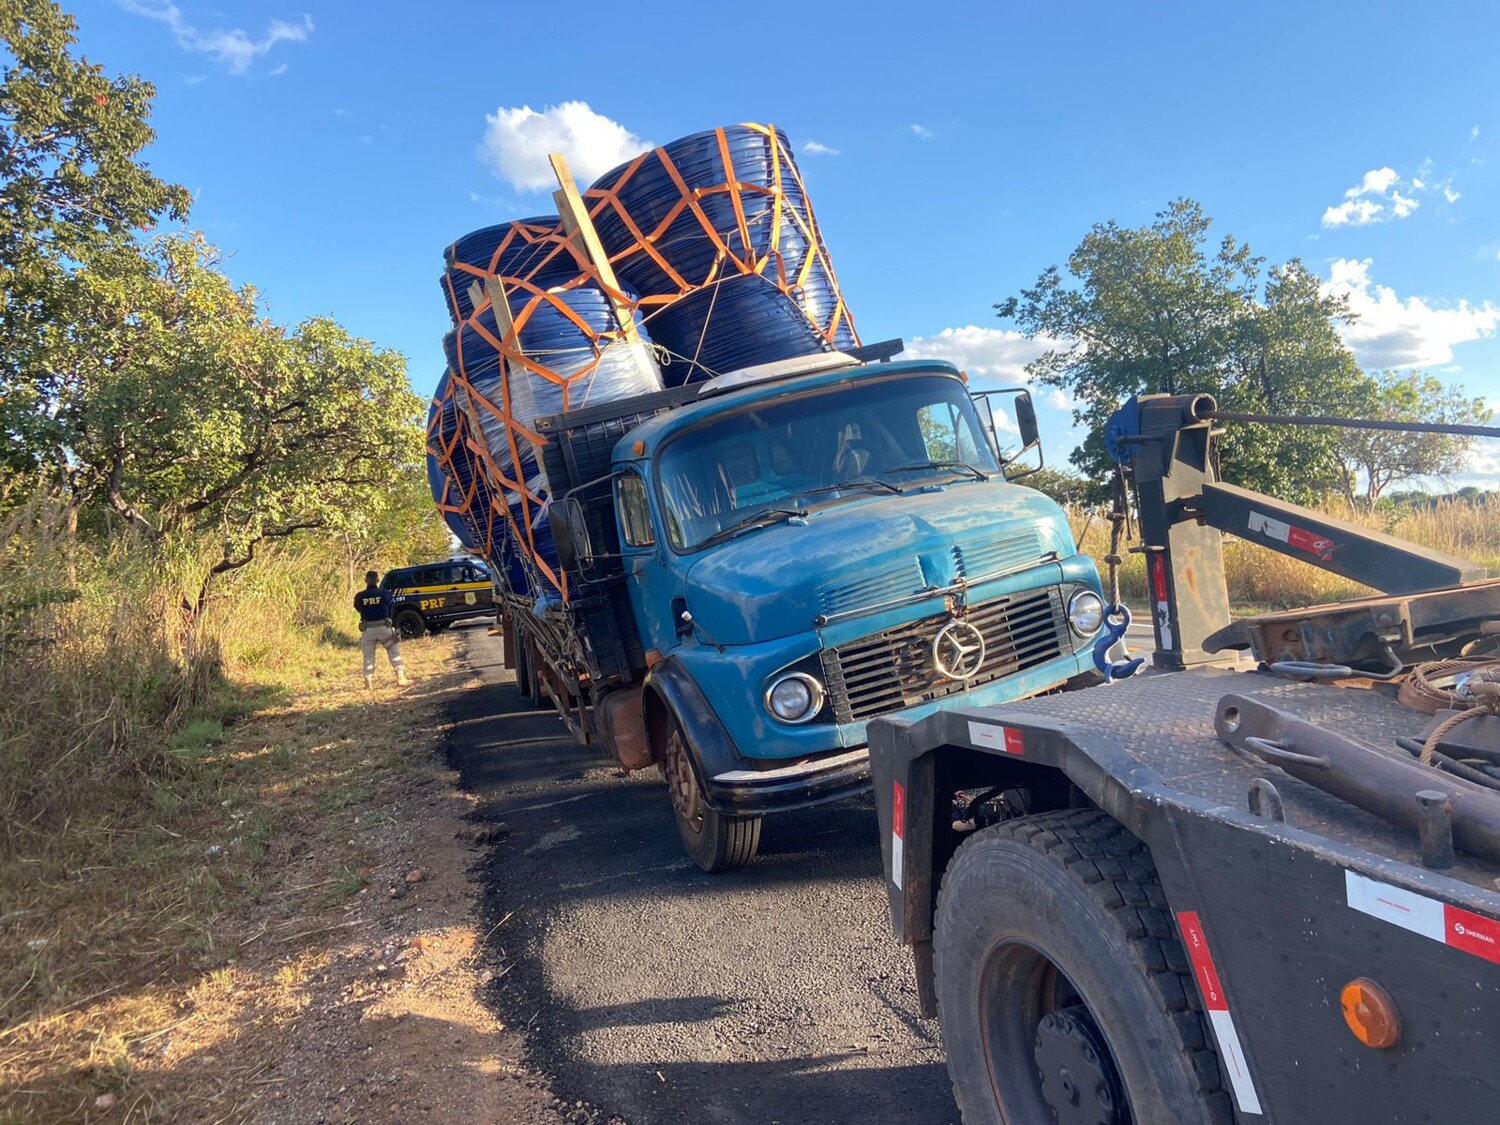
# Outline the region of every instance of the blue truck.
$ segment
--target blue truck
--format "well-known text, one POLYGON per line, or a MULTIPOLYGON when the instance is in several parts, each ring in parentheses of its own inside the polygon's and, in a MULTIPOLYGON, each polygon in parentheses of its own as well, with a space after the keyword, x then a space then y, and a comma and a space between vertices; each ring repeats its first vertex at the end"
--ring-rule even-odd
POLYGON ((1077 549, 1064 513, 1050 498, 1018 483, 1023 453, 1037 446, 1035 414, 1024 391, 998 414, 989 394, 972 395, 956 366, 933 360, 890 362, 895 345, 854 354, 823 353, 726 374, 709 381, 538 419, 551 495, 548 515, 568 588, 560 605, 502 596, 507 656, 523 695, 554 705, 579 739, 599 744, 627 771, 657 766, 665 779, 683 844, 696 865, 713 873, 743 865, 757 852, 763 816, 841 798, 870 786, 866 725, 882 715, 916 719, 949 705, 985 706, 1022 699, 1094 677, 1091 652, 1105 609, 1096 566, 1077 549), (1007 457, 997 439, 1001 429, 1019 438, 1017 455, 1007 457))

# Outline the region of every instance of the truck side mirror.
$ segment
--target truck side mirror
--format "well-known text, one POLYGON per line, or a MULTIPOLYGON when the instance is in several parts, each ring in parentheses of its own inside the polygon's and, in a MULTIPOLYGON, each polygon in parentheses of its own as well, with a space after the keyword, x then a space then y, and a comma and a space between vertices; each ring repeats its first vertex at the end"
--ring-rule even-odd
POLYGON ((561 566, 564 571, 582 572, 592 568, 594 560, 592 543, 581 503, 574 497, 566 496, 553 500, 548 507, 548 521, 561 566))
POLYGON ((1015 417, 1022 444, 1022 452, 1040 444, 1040 435, 1034 406, 1029 392, 1024 391, 1017 396, 1015 404, 1015 417))

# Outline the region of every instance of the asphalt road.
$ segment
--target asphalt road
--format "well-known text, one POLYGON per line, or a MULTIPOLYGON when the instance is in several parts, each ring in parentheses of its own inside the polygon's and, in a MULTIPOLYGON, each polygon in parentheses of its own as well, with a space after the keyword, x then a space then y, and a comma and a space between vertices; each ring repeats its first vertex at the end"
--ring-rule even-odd
POLYGON ((759 859, 741 871, 713 877, 699 872, 682 854, 664 787, 654 771, 623 779, 599 751, 577 746, 555 715, 531 709, 516 693, 497 640, 472 627, 461 632, 468 660, 483 684, 454 702, 450 757, 480 804, 474 816, 510 829, 484 862, 490 952, 506 966, 489 990, 506 1023, 528 1029, 533 1060, 551 1077, 556 1094, 641 1125, 838 1123, 932 1125, 957 1122, 935 1021, 919 1021, 908 955, 890 936, 873 804, 868 798, 767 820, 759 859))

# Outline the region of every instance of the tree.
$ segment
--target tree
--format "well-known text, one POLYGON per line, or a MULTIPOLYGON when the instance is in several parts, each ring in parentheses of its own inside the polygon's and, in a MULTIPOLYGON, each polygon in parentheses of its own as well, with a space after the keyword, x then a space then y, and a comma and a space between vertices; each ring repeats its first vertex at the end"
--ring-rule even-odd
POLYGON ((66 466, 78 504, 97 503, 150 544, 211 534, 223 554, 205 574, 188 611, 190 625, 201 612, 215 577, 250 563, 260 544, 310 529, 359 533, 380 516, 395 485, 422 460, 422 402, 407 385, 404 357, 356 339, 330 320, 313 318, 288 331, 262 316, 254 289, 235 289, 217 267, 216 253, 200 236, 158 237, 146 253, 121 249, 79 274, 82 315, 57 351, 57 425, 65 437, 66 466))
MULTIPOLYGON (((1158 214, 1150 226, 1132 229, 1110 222, 1095 225, 1067 260, 1070 285, 1056 266, 1043 271, 1035 286, 996 306, 1000 317, 1014 320, 1028 336, 1058 343, 1027 368, 1037 382, 1068 389, 1076 400, 1075 420, 1090 431, 1072 460, 1083 472, 1098 479, 1111 470, 1103 439, 1103 425, 1122 401, 1135 393, 1213 393, 1226 409, 1260 412, 1334 411, 1345 405, 1363 378, 1334 326, 1349 315, 1342 301, 1321 295, 1316 279, 1297 261, 1271 269, 1262 295, 1262 260, 1230 235, 1210 250, 1211 221, 1196 202, 1180 198, 1158 214)), ((1229 439, 1225 475, 1237 483, 1304 499, 1333 484, 1336 472, 1330 439, 1312 431, 1288 432, 1271 427, 1236 425, 1229 439)))
MULTIPOLYGON (((1473 439, 1457 436, 1396 431, 1350 429, 1339 431, 1334 448, 1342 493, 1348 502, 1373 507, 1391 484, 1420 478, 1449 476, 1463 467, 1473 439)), ((1360 417, 1392 421, 1477 425, 1489 422, 1493 414, 1482 399, 1469 397, 1461 386, 1448 386, 1429 374, 1401 373, 1387 370, 1370 382, 1360 409, 1360 417)))
POLYGON ((79 270, 132 245, 136 234, 164 217, 184 218, 190 201, 186 189, 159 180, 139 158, 155 135, 147 121, 155 88, 136 77, 108 77, 101 68, 71 54, 77 24, 50 0, 5 0, 0 10, 0 214, 0 431, 6 438, 0 465, 12 470, 34 468, 53 455, 62 436, 56 427, 54 353, 77 316, 79 270))
POLYGON ((1064 507, 1077 507, 1104 502, 1108 499, 1091 481, 1068 470, 1049 467, 1041 468, 1020 478, 1025 485, 1043 493, 1064 507))

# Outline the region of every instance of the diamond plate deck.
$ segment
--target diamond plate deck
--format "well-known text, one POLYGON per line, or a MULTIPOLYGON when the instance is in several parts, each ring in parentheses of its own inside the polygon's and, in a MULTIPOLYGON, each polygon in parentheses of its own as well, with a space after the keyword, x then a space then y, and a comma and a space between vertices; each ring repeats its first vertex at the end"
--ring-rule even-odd
MULTIPOLYGON (((1225 694, 1240 694, 1389 751, 1395 757, 1411 760, 1394 742, 1397 737, 1416 737, 1429 719, 1369 689, 1294 683, 1266 673, 1204 668, 1186 672, 1146 674, 1111 685, 1037 698, 1003 707, 1005 716, 1021 721, 1028 717, 1065 722, 1103 733, 1136 760, 1158 772, 1168 785, 1190 796, 1237 809, 1246 809, 1249 783, 1258 776, 1272 781, 1283 797, 1289 825, 1405 863, 1420 864, 1414 837, 1378 818, 1217 740, 1212 723, 1219 701, 1225 694)), ((1461 854, 1459 864, 1442 873, 1495 891, 1500 865, 1461 854)))

